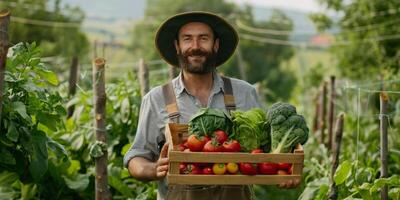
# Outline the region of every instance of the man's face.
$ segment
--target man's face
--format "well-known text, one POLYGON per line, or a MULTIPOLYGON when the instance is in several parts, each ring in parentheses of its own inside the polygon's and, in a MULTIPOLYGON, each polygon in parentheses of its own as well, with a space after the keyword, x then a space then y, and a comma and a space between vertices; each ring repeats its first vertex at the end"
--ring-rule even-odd
POLYGON ((178 41, 175 41, 175 45, 179 62, 180 67, 187 71, 191 73, 198 74, 205 74, 210 72, 214 70, 215 64, 216 53, 218 49, 219 45, 219 39, 214 40, 214 35, 211 27, 206 24, 199 22, 191 22, 181 27, 178 36, 178 41))

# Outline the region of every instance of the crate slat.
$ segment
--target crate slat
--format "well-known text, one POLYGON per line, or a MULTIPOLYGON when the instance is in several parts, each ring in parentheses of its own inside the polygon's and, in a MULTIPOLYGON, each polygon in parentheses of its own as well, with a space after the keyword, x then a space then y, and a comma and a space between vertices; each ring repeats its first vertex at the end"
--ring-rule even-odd
POLYGON ((187 152, 171 151, 169 154, 169 158, 170 162, 194 162, 217 163, 240 162, 258 163, 265 162, 272 162, 279 163, 277 162, 294 163, 303 163, 304 158, 304 154, 298 153, 298 155, 290 153, 282 154, 267 154, 263 153, 259 154, 241 153, 229 153, 217 152, 213 153, 197 152, 187 152))
POLYGON ((301 179, 301 175, 256 175, 252 176, 244 175, 186 175, 168 174, 168 184, 175 184, 194 185, 198 184, 199 185, 250 185, 254 184, 265 185, 273 185, 281 183, 290 180, 301 179))

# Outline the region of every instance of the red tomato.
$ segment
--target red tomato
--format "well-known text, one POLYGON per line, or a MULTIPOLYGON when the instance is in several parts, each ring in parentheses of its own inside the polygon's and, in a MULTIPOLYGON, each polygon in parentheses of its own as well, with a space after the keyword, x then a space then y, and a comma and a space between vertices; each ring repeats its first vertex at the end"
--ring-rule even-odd
POLYGON ((180 174, 185 174, 186 170, 186 164, 185 163, 181 163, 180 162, 179 167, 180 174))
POLYGON ((278 173, 278 165, 275 163, 263 162, 265 163, 258 163, 258 169, 261 174, 273 175, 278 173))
POLYGON ((238 141, 236 140, 229 140, 231 141, 226 141, 223 143, 223 147, 225 152, 239 152, 241 148, 241 147, 238 141))
POLYGON ((190 135, 188 138, 187 145, 190 150, 190 151, 194 151, 194 152, 198 151, 202 151, 203 148, 205 143, 204 140, 204 138, 198 138, 198 137, 194 135, 190 135))
POLYGON ((252 154, 259 153, 263 153, 263 150, 261 149, 255 149, 251 151, 252 154))
POLYGON ((278 163, 278 169, 283 170, 289 171, 290 167, 291 169, 292 164, 290 163, 278 163))
POLYGON ((213 171, 211 167, 205 167, 204 169, 203 167, 202 174, 204 174, 208 175, 213 174, 213 171))
POLYGON ((257 168, 255 164, 249 163, 240 163, 239 166, 240 171, 242 174, 249 175, 256 175, 257 173, 257 168))
POLYGON ((185 172, 185 174, 201 174, 202 172, 201 168, 195 164, 187 164, 185 172))
POLYGON ((185 144, 180 144, 179 147, 179 151, 183 151, 187 148, 183 145, 185 144))
POLYGON ((289 175, 289 173, 287 171, 283 170, 278 170, 277 173, 279 175, 289 175))
POLYGON ((217 130, 215 131, 214 132, 215 137, 219 144, 223 144, 228 138, 227 132, 226 134, 223 130, 217 130))
POLYGON ((211 140, 209 141, 204 145, 203 152, 223 152, 223 146, 222 146, 215 141, 211 140))

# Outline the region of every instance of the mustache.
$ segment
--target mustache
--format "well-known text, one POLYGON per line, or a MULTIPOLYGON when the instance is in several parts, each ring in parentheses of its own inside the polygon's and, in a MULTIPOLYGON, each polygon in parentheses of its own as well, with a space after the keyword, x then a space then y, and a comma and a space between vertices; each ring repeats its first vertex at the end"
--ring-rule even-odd
POLYGON ((210 53, 206 51, 204 51, 200 49, 194 49, 183 53, 183 54, 185 57, 192 56, 208 56, 212 53, 210 53))

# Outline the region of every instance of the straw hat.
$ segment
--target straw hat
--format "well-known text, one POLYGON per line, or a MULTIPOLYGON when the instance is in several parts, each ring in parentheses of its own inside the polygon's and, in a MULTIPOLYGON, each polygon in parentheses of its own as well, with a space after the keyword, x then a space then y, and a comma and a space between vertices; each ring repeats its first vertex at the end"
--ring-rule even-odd
POLYGON ((175 15, 163 22, 157 31, 155 41, 156 48, 163 59, 170 64, 177 67, 178 65, 178 60, 175 47, 174 42, 177 38, 178 32, 182 26, 188 23, 193 22, 202 22, 209 25, 213 30, 219 40, 220 46, 216 56, 216 67, 221 65, 229 59, 234 52, 238 43, 238 35, 235 29, 225 20, 221 17, 215 14, 207 12, 201 11, 194 11, 192 12, 187 12, 175 15))

